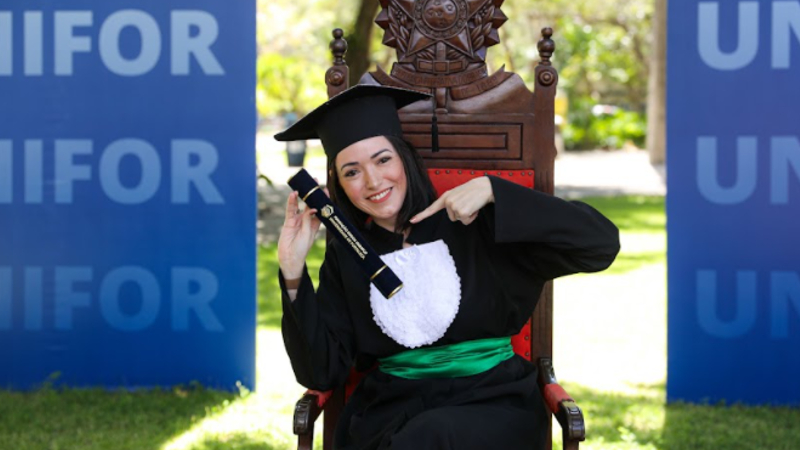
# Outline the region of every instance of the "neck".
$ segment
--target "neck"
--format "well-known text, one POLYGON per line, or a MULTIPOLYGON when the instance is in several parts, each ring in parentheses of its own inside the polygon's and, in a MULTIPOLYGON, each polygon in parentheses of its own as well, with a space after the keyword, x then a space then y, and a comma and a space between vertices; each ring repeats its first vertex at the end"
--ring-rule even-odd
POLYGON ((393 221, 387 221, 373 218, 373 222, 377 225, 393 233, 397 232, 396 231, 395 227, 397 222, 393 221))

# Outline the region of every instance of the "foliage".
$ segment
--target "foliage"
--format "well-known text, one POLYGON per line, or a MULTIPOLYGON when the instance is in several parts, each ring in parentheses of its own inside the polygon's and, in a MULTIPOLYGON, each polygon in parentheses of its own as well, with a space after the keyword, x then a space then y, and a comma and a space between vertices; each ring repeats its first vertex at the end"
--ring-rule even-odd
MULTIPOLYGON (((503 65, 519 74, 531 88, 534 84, 534 71, 539 59, 536 45, 541 38, 540 29, 546 26, 553 27, 556 46, 553 63, 560 73, 560 94, 568 99, 569 109, 564 137, 568 148, 586 148, 598 146, 617 148, 628 142, 643 146, 646 127, 640 127, 646 110, 651 24, 653 6, 650 0, 616 0, 612 7, 598 0, 522 0, 503 3, 502 8, 510 20, 500 28, 501 43, 487 51, 487 63, 492 71, 503 65), (591 108, 598 104, 611 104, 636 114, 621 114, 595 119, 590 116, 591 108)), ((331 39, 330 30, 338 24, 350 37, 361 3, 355 0, 338 1, 332 0, 259 0, 259 70, 257 100, 261 115, 287 112, 304 113, 326 98, 324 74, 330 64, 328 44, 331 39)), ((370 71, 378 64, 388 71, 396 58, 394 50, 381 44, 383 32, 375 26, 371 37, 370 71)))
POLYGON ((275 53, 264 53, 258 57, 257 66, 257 81, 256 100, 259 113, 263 116, 272 115, 280 115, 290 112, 306 112, 314 106, 323 102, 327 99, 324 83, 319 82, 324 76, 324 71, 321 67, 308 65, 297 56, 285 56, 275 53))
POLYGON ((540 30, 546 26, 553 27, 556 50, 552 58, 554 67, 559 70, 559 95, 567 98, 569 106, 564 137, 567 148, 589 148, 597 146, 617 148, 629 141, 642 147, 646 127, 639 128, 639 123, 644 124, 647 98, 647 84, 649 64, 652 5, 649 0, 616 0, 611 7, 606 3, 594 0, 575 1, 561 0, 522 0, 518 2, 505 2, 502 7, 510 19, 501 29, 501 45, 489 50, 487 63, 495 70, 503 65, 518 73, 531 88, 534 84, 534 71, 539 59, 536 43, 541 39, 540 30), (595 124, 596 119, 591 112, 593 107, 599 104, 613 105, 637 114, 621 114, 602 118, 595 124))
POLYGON ((332 39, 331 30, 336 27, 346 28, 352 20, 354 0, 257 0, 257 36, 258 50, 256 95, 258 110, 262 116, 293 112, 299 115, 308 112, 327 98, 324 75, 331 62, 328 46, 332 39))
POLYGON ((573 113, 572 120, 563 127, 563 135, 567 149, 596 148, 616 149, 632 144, 639 148, 643 147, 645 143, 647 124, 645 116, 637 112, 618 109, 610 114, 600 114, 596 116, 579 110, 573 113))

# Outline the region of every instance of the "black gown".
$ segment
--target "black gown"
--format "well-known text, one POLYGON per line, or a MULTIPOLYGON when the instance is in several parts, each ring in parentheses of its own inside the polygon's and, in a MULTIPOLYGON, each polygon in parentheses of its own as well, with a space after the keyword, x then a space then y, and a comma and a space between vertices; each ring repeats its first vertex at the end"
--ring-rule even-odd
MULTIPOLYGON (((573 273, 600 271, 611 265, 619 250, 618 230, 606 217, 582 202, 569 202, 490 176, 495 202, 484 207, 475 221, 467 226, 450 220, 444 210, 413 226, 406 242, 418 245, 442 239, 448 246, 461 280, 461 305, 453 322, 433 347, 484 338, 516 335, 531 315, 546 280, 573 273)), ((516 355, 484 373, 460 378, 408 379, 396 377, 377 370, 370 372, 356 389, 344 409, 335 434, 334 449, 531 449, 541 448, 547 429, 547 411, 538 389, 536 366, 516 355)), ((289 299, 283 279, 279 274, 283 297, 282 335, 298 382, 311 389, 326 390, 342 385, 356 359, 367 362, 408 350, 383 333, 373 318, 369 300, 369 280, 338 241, 328 245, 316 292, 305 270, 294 302, 289 299)), ((363 235, 380 255, 402 249, 403 236, 373 225, 363 235)))

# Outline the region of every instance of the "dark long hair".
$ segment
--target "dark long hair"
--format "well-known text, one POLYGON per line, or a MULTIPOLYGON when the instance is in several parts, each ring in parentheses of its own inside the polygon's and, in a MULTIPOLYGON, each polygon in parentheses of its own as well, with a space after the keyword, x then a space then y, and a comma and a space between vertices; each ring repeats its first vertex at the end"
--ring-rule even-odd
MULTIPOLYGON (((409 219, 426 208, 436 199, 436 192, 425 168, 422 159, 412 144, 402 138, 393 136, 384 136, 393 146, 403 165, 407 184, 406 195, 398 215, 395 232, 400 232, 411 225, 409 219)), ((335 158, 328 158, 328 188, 333 201, 356 227, 363 231, 369 216, 352 204, 338 180, 338 173, 335 166, 335 158)))

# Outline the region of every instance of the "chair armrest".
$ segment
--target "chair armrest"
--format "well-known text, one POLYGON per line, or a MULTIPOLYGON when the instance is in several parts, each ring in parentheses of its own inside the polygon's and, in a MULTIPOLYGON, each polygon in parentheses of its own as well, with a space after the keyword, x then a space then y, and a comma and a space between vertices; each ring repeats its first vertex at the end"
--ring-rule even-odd
POLYGON ((538 362, 539 368, 539 382, 547 407, 556 418, 562 429, 563 437, 565 444, 569 441, 585 441, 585 422, 582 412, 576 403, 562 387, 557 382, 552 365, 552 360, 549 358, 540 358, 538 362))
POLYGON ((313 433, 314 423, 321 413, 327 400, 331 397, 333 391, 326 391, 324 392, 309 390, 303 396, 296 404, 294 412, 293 428, 296 435, 305 435, 313 433))

